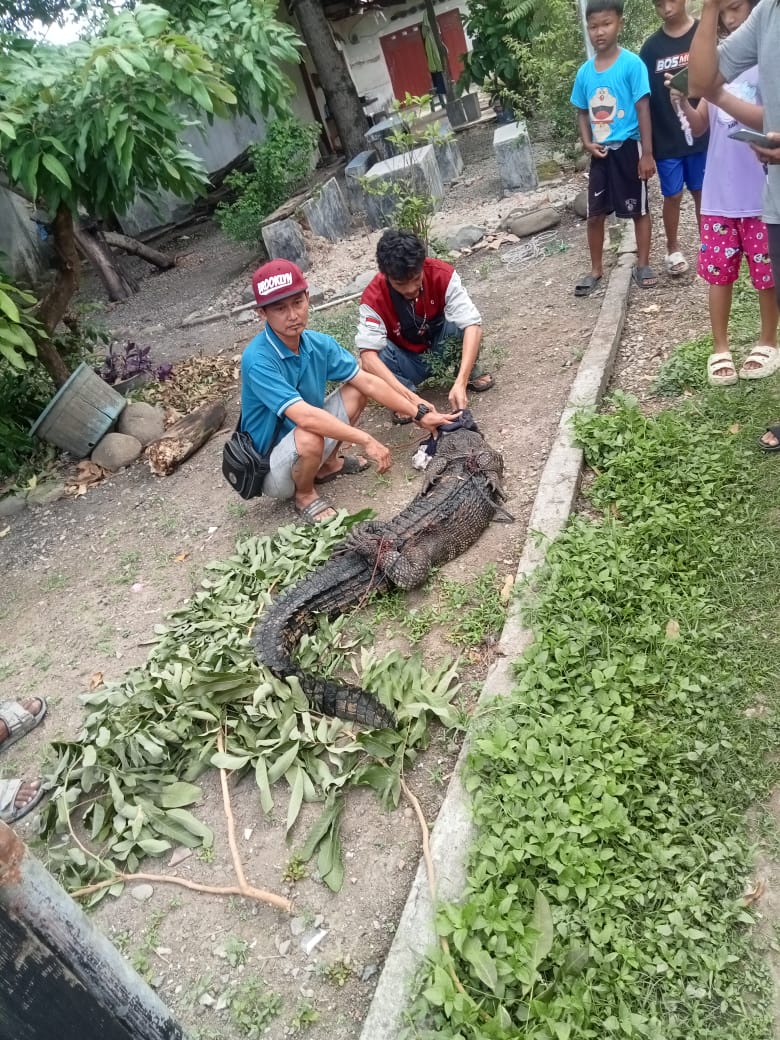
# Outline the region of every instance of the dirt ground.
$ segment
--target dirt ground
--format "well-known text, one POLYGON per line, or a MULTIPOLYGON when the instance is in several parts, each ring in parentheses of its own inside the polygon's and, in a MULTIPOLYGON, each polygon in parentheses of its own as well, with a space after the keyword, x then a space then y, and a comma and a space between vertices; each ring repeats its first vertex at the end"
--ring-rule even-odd
MULTIPOLYGON (((99 925, 144 972, 193 1037, 290 1036, 305 1026, 304 1004, 315 1007, 320 1017, 305 1030, 314 1040, 355 1040, 420 856, 420 834, 408 805, 386 815, 368 793, 350 794, 343 829, 347 881, 338 896, 310 877, 290 886, 281 878, 292 851, 284 844, 284 796, 273 819, 264 817, 250 779, 234 790, 233 801, 245 871, 251 883, 296 897, 293 920, 264 907, 156 885, 149 901, 136 902, 128 888, 117 900, 105 899, 94 916, 99 925), (252 978, 282 999, 274 1017, 255 1032, 236 1024, 227 1003, 252 978), (300 945, 316 928, 328 933, 308 957, 300 945), (230 955, 238 939, 249 943, 244 959, 230 955)), ((64 499, 4 521, 10 528, 0 542, 0 700, 44 694, 50 703, 46 723, 2 757, 3 776, 37 774, 48 740, 76 738, 82 716, 80 697, 97 671, 112 679, 145 660, 155 625, 192 593, 207 562, 230 555, 240 532, 266 533, 293 519, 290 506, 263 499, 244 505, 223 482, 219 464, 224 435, 217 436, 170 478, 155 478, 141 461, 75 499, 64 499)), ((494 562, 502 579, 515 573, 539 474, 576 370, 599 312, 600 297, 576 301, 571 286, 587 267, 584 228, 568 209, 547 254, 526 263, 505 263, 512 241, 458 258, 458 269, 484 317, 487 360, 497 379, 496 388, 470 401, 485 437, 505 455, 507 503, 517 522, 493 525, 474 548, 445 568, 450 577, 466 581, 494 562)), ((146 276, 139 296, 107 310, 107 320, 118 337, 153 343, 155 360, 174 362, 198 352, 238 354, 255 329, 228 321, 182 329, 187 314, 243 299, 257 257, 230 243, 208 222, 163 240, 162 247, 180 257, 179 266, 166 274, 146 276)), ((705 299, 692 274, 674 284, 663 274, 657 291, 632 290, 631 308, 618 373, 620 385, 646 393, 656 366, 673 345, 706 327, 705 299)), ((436 219, 444 226, 478 222, 492 230, 509 209, 569 200, 585 181, 574 173, 528 197, 500 198, 486 133, 468 142, 466 170, 436 219)), ((391 446, 395 463, 387 481, 372 473, 329 486, 334 503, 353 512, 371 506, 382 519, 410 500, 417 479, 409 464, 417 439, 413 428, 392 427, 380 409, 370 409, 366 427, 391 446)), ((183 877, 213 884, 233 883, 224 818, 217 780, 209 774, 197 813, 215 829, 214 857, 191 856, 174 869, 183 877)), ((376 235, 359 234, 337 247, 318 246, 310 279, 328 293, 370 266, 376 235)), ((407 779, 433 824, 456 748, 441 733, 407 779)), ((478 682, 490 660, 487 653, 462 676, 478 682)), ((238 384, 228 398, 227 434, 238 413, 238 384)), ((430 665, 442 645, 422 644, 430 665)), ((18 825, 23 838, 35 834, 32 823, 18 825)), ((165 869, 164 862, 148 862, 150 870, 165 869)))

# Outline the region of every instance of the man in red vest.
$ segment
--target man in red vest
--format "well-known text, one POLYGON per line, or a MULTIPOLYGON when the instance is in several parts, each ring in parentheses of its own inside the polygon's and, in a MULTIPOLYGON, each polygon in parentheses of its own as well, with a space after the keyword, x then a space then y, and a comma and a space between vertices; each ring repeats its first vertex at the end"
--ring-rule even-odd
MULTIPOLYGON (((377 245, 377 264, 379 272, 362 293, 356 342, 363 370, 383 379, 415 405, 428 403, 416 393, 416 386, 431 375, 432 360, 443 353, 445 342, 453 337, 461 340, 461 347, 456 378, 447 396, 453 411, 468 407, 467 391, 482 392, 494 386, 494 378, 479 367, 478 358, 482 336, 482 319, 452 266, 440 260, 428 258, 423 242, 410 231, 390 229, 383 233, 377 245)), ((400 424, 410 421, 406 416, 393 412, 393 421, 400 424)))

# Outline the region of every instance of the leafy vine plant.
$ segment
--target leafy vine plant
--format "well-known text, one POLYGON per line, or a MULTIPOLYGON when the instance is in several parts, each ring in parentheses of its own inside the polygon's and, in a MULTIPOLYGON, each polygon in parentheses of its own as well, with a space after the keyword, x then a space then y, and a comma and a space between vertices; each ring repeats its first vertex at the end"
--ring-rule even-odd
MULTIPOLYGON (((162 856, 175 845, 211 847, 214 831, 192 809, 202 798, 197 779, 210 767, 255 779, 263 812, 273 812, 279 781, 289 788, 285 832, 293 836, 303 803, 324 801, 323 811, 298 854, 303 862, 316 856, 319 876, 333 891, 341 888, 344 872, 339 834, 348 787, 372 786, 386 808, 396 806, 401 798, 404 770, 428 743, 432 718, 453 729, 460 723, 451 701, 458 689, 455 664, 446 660, 428 672, 417 658, 406 659, 396 651, 380 659, 372 651, 343 639, 344 617, 308 637, 301 648, 302 662, 313 656, 330 671, 347 667, 396 714, 398 729, 355 732, 343 720, 315 715, 296 682, 282 682, 256 663, 250 637, 259 606, 328 557, 351 525, 368 514, 348 517, 343 513, 315 531, 288 525, 271 537, 241 540, 233 557, 210 565, 194 599, 157 628, 158 641, 145 665, 83 697, 88 713, 77 740, 53 742, 47 781, 55 791, 40 820, 43 837, 64 836, 65 842, 49 840, 48 863, 70 891, 80 892, 92 903, 119 889, 148 856, 162 856)), ((241 884, 240 862, 234 855, 237 875, 241 884)))

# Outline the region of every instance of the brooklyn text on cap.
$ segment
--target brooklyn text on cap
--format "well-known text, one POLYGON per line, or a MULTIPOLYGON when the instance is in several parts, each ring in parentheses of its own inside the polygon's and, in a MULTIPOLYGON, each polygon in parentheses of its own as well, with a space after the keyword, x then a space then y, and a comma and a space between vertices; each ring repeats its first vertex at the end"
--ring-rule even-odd
POLYGON ((262 307, 307 290, 308 286, 302 272, 298 266, 288 260, 276 259, 263 265, 254 272, 252 283, 256 301, 258 306, 262 307))

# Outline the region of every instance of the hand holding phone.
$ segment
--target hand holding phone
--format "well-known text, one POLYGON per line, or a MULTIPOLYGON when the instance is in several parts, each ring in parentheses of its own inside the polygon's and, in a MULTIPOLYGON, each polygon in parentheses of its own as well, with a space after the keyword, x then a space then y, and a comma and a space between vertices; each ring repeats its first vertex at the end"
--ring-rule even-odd
POLYGON ((689 87, 689 77, 688 68, 687 66, 674 74, 668 82, 669 87, 678 91, 688 97, 689 87))
POLYGON ((767 149, 776 149, 780 148, 780 139, 770 138, 765 134, 746 128, 740 128, 733 131, 728 134, 729 138, 767 149))

